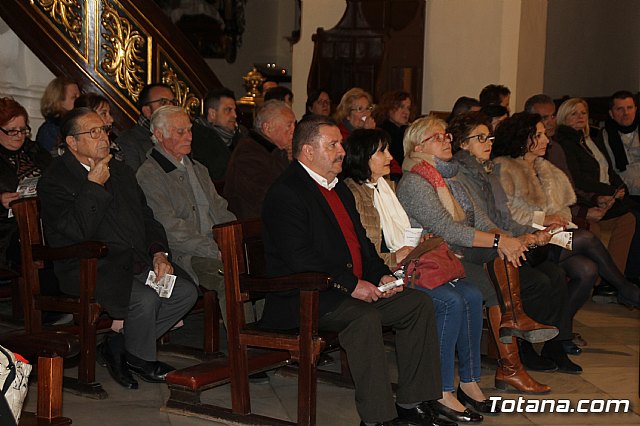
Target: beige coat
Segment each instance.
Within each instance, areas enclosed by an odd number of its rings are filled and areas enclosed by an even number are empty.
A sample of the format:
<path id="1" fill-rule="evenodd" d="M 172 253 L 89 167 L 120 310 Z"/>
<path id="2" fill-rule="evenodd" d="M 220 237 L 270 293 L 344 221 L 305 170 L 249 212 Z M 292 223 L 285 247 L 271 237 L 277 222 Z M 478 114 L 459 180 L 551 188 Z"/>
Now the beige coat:
<path id="1" fill-rule="evenodd" d="M 350 178 L 346 178 L 345 183 L 353 194 L 355 201 L 357 210 L 360 216 L 361 221 L 366 231 L 366 235 L 375 247 L 377 252 L 384 261 L 386 265 L 392 268 L 398 267 L 395 253 L 381 253 L 382 239 L 382 231 L 379 214 L 375 208 L 373 199 L 374 195 L 374 189 L 369 187 L 364 184 L 358 184 Z M 389 182 L 390 186 L 394 188 L 393 182 Z"/>
<path id="2" fill-rule="evenodd" d="M 532 226 L 534 211 L 542 211 L 547 215 L 557 215 L 567 220 L 571 220 L 571 212 L 569 207 L 576 203 L 576 197 L 572 186 L 567 176 L 559 169 L 551 163 L 543 158 L 536 158 L 532 168 L 527 161 L 521 158 L 499 157 L 494 160 L 498 166 L 496 169 L 502 186 L 508 198 L 508 206 L 514 220 L 521 224 Z"/>

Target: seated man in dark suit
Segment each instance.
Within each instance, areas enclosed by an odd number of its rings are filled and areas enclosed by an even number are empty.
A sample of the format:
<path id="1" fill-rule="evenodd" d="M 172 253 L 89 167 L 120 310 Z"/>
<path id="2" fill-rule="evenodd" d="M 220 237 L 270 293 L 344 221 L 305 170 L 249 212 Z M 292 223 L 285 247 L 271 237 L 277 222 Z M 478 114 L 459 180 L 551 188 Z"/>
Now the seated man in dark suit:
<path id="1" fill-rule="evenodd" d="M 137 122 L 134 126 L 120 134 L 116 141 L 122 151 L 124 158 L 124 162 L 135 172 L 138 168 L 146 159 L 146 154 L 153 146 L 149 121 L 152 114 L 161 107 L 167 105 L 177 105 L 174 95 L 170 87 L 164 84 L 158 83 L 154 83 L 145 86 L 140 92 L 137 105 L 140 111 L 140 115 Z"/>
<path id="2" fill-rule="evenodd" d="M 60 157 L 56 158 L 40 179 L 38 185 L 44 231 L 49 244 L 55 248 L 90 240 L 106 242 L 108 254 L 98 260 L 96 299 L 114 319 L 124 319 L 124 334 L 119 333 L 100 347 L 112 377 L 125 388 L 134 389 L 139 386 L 130 371 L 149 382 L 163 382 L 165 377 L 173 368 L 157 360 L 156 341 L 190 310 L 197 298 L 197 290 L 191 281 L 177 278 L 170 298 L 160 297 L 155 290 L 145 284 L 149 272 L 153 270 L 158 279 L 174 271 L 168 259 L 168 244 L 164 228 L 155 219 L 131 169 L 120 161 L 112 160 L 106 126 L 98 114 L 87 108 L 76 108 L 63 117 L 60 130 L 68 150 Z M 68 294 L 79 295 L 78 278 L 80 266 L 78 260 L 54 261 L 55 272 L 60 281 L 62 291 Z"/>
<path id="3" fill-rule="evenodd" d="M 329 117 L 311 116 L 299 122 L 294 134 L 293 143 L 294 160 L 269 191 L 263 205 L 264 238 L 267 272 L 273 276 L 312 271 L 326 272 L 333 277 L 333 288 L 321 294 L 319 302 L 319 329 L 339 332 L 340 345 L 346 350 L 356 391 L 356 405 L 363 424 L 406 425 L 451 425 L 455 423 L 437 419 L 429 402 L 441 398 L 441 385 L 438 344 L 433 306 L 430 298 L 423 293 L 401 287 L 382 292 L 378 289 L 379 285 L 395 280 L 367 237 L 350 191 L 336 176 L 341 172 L 344 155 L 340 130 Z M 299 326 L 299 294 L 288 292 L 267 294 L 261 326 L 274 329 L 289 329 Z M 382 326 L 390 326 L 395 330 L 399 377 L 396 404 L 394 405 L 382 334 Z"/>

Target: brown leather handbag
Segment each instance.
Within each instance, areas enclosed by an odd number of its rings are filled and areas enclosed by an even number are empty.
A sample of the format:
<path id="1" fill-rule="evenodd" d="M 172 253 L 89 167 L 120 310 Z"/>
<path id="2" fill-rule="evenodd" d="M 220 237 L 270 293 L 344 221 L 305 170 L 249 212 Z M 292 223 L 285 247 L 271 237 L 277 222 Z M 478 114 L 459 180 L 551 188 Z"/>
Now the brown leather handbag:
<path id="1" fill-rule="evenodd" d="M 401 267 L 405 272 L 404 280 L 406 285 L 410 287 L 420 287 L 429 289 L 433 289 L 439 286 L 465 276 L 464 267 L 458 258 L 450 249 L 442 237 L 434 237 L 426 240 L 420 244 L 411 252 L 407 256 L 401 263 Z"/>

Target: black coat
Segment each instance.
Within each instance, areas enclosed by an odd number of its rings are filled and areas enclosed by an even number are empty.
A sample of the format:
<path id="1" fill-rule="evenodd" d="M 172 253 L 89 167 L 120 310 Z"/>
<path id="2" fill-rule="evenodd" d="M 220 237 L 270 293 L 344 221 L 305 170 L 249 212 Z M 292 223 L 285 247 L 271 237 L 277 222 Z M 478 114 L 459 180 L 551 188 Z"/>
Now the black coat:
<path id="1" fill-rule="evenodd" d="M 100 241 L 106 243 L 109 250 L 107 256 L 98 260 L 98 271 L 96 291 L 97 300 L 115 318 L 124 318 L 127 314 L 134 272 L 140 272 L 146 267 L 152 267 L 152 252 L 167 251 L 168 244 L 164 228 L 155 220 L 131 169 L 117 160 L 110 160 L 110 177 L 104 187 L 87 180 L 87 171 L 69 151 L 56 158 L 40 179 L 38 185 L 38 194 L 41 201 L 41 215 L 47 243 L 55 248 L 85 241 Z M 62 292 L 73 295 L 79 295 L 79 261 L 75 260 L 53 262 Z"/>
<path id="2" fill-rule="evenodd" d="M 319 313 L 323 315 L 333 310 L 346 298 L 350 298 L 359 280 L 353 273 L 352 259 L 347 244 L 334 214 L 315 182 L 297 161 L 293 161 L 269 191 L 264 202 L 262 216 L 265 251 L 268 275 L 275 276 L 305 272 L 322 272 L 332 276 L 335 287 L 320 294 Z M 344 205 L 353 223 L 361 248 L 363 279 L 377 285 L 381 277 L 390 272 L 368 238 L 360 220 L 352 193 L 341 180 L 334 189 Z M 285 329 L 297 327 L 299 323 L 299 292 L 268 294 L 262 321 L 263 327 Z"/>
<path id="3" fill-rule="evenodd" d="M 8 209 L 5 209 L 0 203 L 0 266 L 6 262 L 5 254 L 10 245 L 17 244 L 17 226 L 15 218 L 8 218 Z M 12 165 L 4 151 L 0 151 L 0 193 L 7 192 L 15 192 L 19 183 L 16 167 Z M 52 160 L 50 154 L 35 142 L 26 139 L 21 149 L 27 154 L 30 159 L 40 170 L 44 170 Z M 15 249 L 17 252 L 17 245 Z"/>

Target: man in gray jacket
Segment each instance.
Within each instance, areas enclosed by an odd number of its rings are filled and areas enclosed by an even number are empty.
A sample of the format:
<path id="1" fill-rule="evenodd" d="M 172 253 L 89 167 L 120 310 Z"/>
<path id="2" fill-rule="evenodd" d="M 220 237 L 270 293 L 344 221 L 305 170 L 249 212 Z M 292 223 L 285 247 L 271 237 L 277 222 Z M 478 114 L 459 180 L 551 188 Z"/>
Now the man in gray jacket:
<path id="1" fill-rule="evenodd" d="M 150 127 L 155 146 L 147 155 L 147 159 L 139 168 L 136 175 L 138 181 L 156 218 L 165 228 L 174 262 L 187 271 L 194 281 L 203 287 L 218 292 L 223 319 L 226 323 L 226 304 L 224 300 L 224 285 L 222 277 L 218 271 L 222 267 L 219 250 L 211 231 L 213 225 L 236 220 L 235 215 L 227 210 L 227 201 L 218 194 L 210 178 L 206 167 L 190 158 L 192 137 L 191 132 L 192 125 L 188 115 L 180 106 L 166 106 L 155 111 L 151 118 Z"/>

